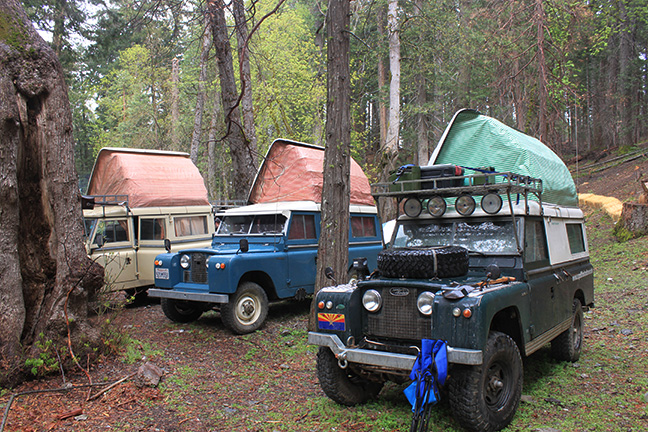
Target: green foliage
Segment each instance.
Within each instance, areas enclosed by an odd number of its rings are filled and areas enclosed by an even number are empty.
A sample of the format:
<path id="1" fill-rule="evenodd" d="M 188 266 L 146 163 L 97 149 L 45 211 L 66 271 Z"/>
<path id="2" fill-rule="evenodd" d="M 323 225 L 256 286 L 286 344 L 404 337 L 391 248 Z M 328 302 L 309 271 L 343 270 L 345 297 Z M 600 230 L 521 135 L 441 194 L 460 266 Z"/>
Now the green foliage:
<path id="1" fill-rule="evenodd" d="M 25 33 L 25 29 L 20 24 L 14 17 L 0 12 L 0 40 L 7 44 L 13 49 L 21 52 L 25 50 L 25 45 L 28 39 Z"/>
<path id="2" fill-rule="evenodd" d="M 59 367 L 59 363 L 57 359 L 56 350 L 52 340 L 46 339 L 43 333 L 40 333 L 37 340 L 35 341 L 34 345 L 38 350 L 38 357 L 27 358 L 25 361 L 25 367 L 36 377 L 40 377 L 45 376 L 57 371 Z"/>

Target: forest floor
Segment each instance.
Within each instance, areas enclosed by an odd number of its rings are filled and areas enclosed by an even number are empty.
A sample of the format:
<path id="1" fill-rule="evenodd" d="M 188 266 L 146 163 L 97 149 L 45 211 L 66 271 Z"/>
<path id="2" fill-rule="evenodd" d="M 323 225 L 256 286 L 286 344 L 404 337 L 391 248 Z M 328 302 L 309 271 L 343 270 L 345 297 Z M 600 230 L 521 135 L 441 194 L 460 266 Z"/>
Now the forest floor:
<path id="1" fill-rule="evenodd" d="M 411 413 L 400 386 L 387 385 L 377 400 L 363 407 L 352 408 L 340 407 L 326 398 L 319 387 L 315 370 L 315 348 L 306 344 L 309 302 L 286 302 L 273 306 L 263 329 L 251 335 L 234 336 L 222 326 L 218 312 L 209 312 L 192 324 L 176 324 L 167 319 L 155 301 L 125 307 L 121 298 L 114 300 L 112 310 L 95 318 L 104 329 L 106 343 L 120 347 L 118 354 L 96 358 L 88 366 L 93 387 L 80 387 L 90 383 L 88 376 L 79 370 L 31 381 L 11 390 L 0 390 L 0 406 L 6 417 L 5 431 L 203 431 L 319 431 L 408 430 Z M 552 362 L 545 348 L 525 361 L 524 397 L 513 423 L 507 430 L 569 431 L 576 430 L 648 431 L 648 338 L 646 320 L 647 311 L 648 239 L 637 239 L 620 246 L 611 236 L 612 221 L 600 210 L 587 210 L 589 243 L 595 269 L 596 307 L 586 314 L 585 345 L 581 360 L 575 364 Z M 615 165 L 594 174 L 577 176 L 578 191 L 616 197 L 622 201 L 635 200 L 639 190 L 638 173 L 644 173 L 648 181 L 648 159 L 642 158 Z M 164 371 L 160 384 L 154 387 L 138 386 L 131 376 L 148 360 Z M 446 402 L 434 411 L 430 430 L 458 430 Z M 123 378 L 127 379 L 88 402 L 88 397 Z M 27 393 L 41 390 L 55 390 L 50 392 Z"/>

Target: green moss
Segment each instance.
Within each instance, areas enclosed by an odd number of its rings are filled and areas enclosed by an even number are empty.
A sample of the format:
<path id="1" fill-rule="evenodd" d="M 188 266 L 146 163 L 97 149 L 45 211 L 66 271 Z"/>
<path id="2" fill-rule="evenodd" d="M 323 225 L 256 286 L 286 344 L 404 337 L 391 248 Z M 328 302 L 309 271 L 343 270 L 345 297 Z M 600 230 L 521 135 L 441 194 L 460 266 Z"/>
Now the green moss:
<path id="1" fill-rule="evenodd" d="M 629 230 L 621 223 L 617 223 L 613 229 L 613 233 L 615 237 L 618 241 L 623 243 L 632 239 L 640 237 L 646 233 L 637 232 L 633 232 Z"/>
<path id="2" fill-rule="evenodd" d="M 12 16 L 5 13 L 0 13 L 0 40 L 4 41 L 8 45 L 14 49 L 19 51 L 23 51 L 29 39 L 26 34 L 24 27 Z"/>

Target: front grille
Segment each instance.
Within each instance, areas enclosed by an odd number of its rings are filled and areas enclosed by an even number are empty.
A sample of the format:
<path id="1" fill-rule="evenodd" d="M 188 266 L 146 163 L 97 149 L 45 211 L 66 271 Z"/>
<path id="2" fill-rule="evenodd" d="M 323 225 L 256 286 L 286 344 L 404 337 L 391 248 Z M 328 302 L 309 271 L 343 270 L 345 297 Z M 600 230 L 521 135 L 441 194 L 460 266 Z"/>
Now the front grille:
<path id="1" fill-rule="evenodd" d="M 192 253 L 191 256 L 191 268 L 190 266 L 191 274 L 191 281 L 195 283 L 207 283 L 207 278 L 206 255 L 203 253 Z"/>
<path id="2" fill-rule="evenodd" d="M 431 337 L 431 319 L 420 314 L 417 308 L 416 303 L 419 292 L 415 289 L 391 288 L 386 288 L 381 290 L 383 305 L 378 313 L 368 313 L 368 327 L 367 332 L 370 337 L 407 339 L 412 340 L 418 340 Z M 393 291 L 400 295 L 392 295 Z M 402 294 L 408 291 L 407 295 Z"/>

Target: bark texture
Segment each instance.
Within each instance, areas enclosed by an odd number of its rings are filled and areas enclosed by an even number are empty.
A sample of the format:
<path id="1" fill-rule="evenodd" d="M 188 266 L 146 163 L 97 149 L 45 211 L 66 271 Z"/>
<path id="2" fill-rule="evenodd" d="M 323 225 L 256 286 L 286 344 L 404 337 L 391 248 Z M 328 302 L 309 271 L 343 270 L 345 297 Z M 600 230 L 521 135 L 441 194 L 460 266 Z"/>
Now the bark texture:
<path id="1" fill-rule="evenodd" d="M 326 143 L 323 172 L 322 217 L 317 266 L 316 292 L 323 287 L 332 284 L 324 277 L 324 268 L 331 266 L 341 283 L 346 279 L 348 267 L 348 252 L 350 177 L 350 135 L 351 131 L 350 106 L 349 37 L 350 6 L 347 0 L 329 0 L 327 29 L 328 33 L 327 55 L 328 59 Z M 313 305 L 310 323 L 312 329 L 315 325 L 315 310 Z"/>
<path id="2" fill-rule="evenodd" d="M 73 346 L 82 338 L 92 342 L 98 334 L 87 322 L 88 299 L 103 282 L 103 270 L 89 260 L 83 247 L 80 196 L 73 158 L 72 118 L 62 69 L 53 51 L 38 35 L 28 20 L 20 3 L 15 0 L 3 0 L 0 4 L 0 227 L 0 301 L 3 305 L 3 312 L 0 316 L 0 385 L 11 385 L 21 378 L 19 369 L 24 363 L 24 357 L 38 357 L 36 342 L 42 339 L 51 340 L 64 354 L 68 323 Z"/>

